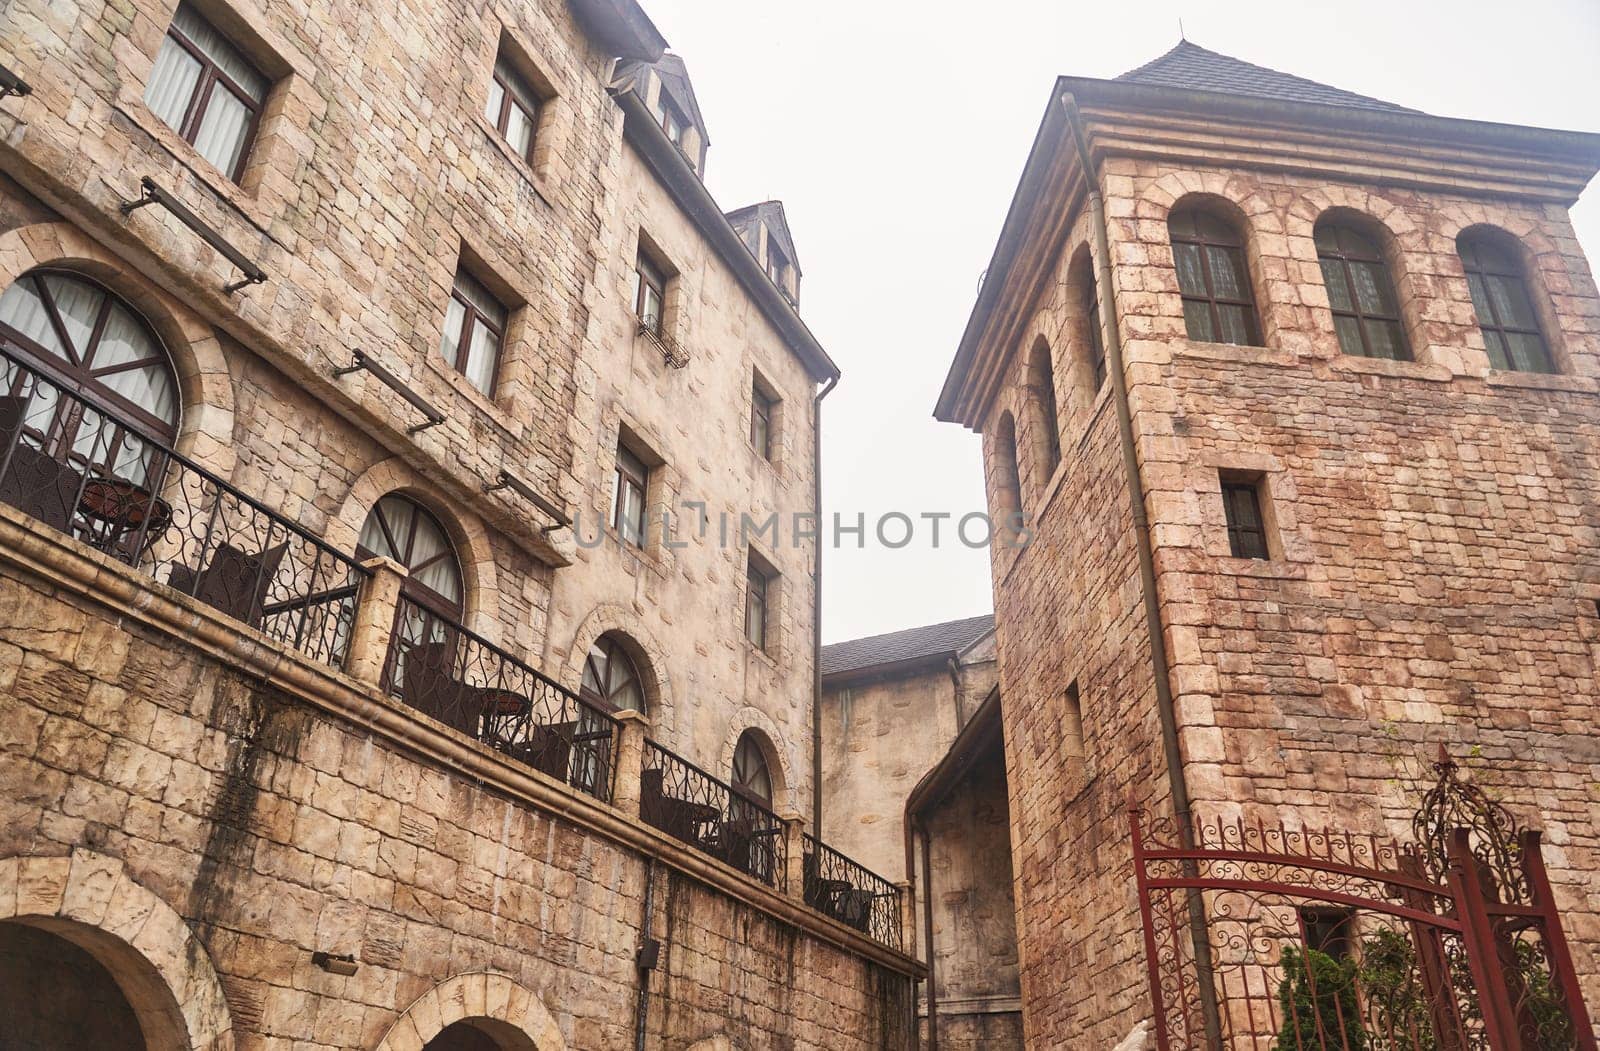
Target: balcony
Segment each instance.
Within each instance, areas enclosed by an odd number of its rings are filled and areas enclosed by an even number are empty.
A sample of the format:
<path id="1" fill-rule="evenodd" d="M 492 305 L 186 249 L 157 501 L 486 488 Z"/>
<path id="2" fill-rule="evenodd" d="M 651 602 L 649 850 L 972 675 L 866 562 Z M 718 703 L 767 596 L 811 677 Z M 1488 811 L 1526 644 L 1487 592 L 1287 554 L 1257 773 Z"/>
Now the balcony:
<path id="1" fill-rule="evenodd" d="M 355 711 L 362 722 L 482 776 L 495 776 L 491 753 L 546 782 L 537 795 L 571 816 L 586 799 L 597 806 L 591 824 L 725 887 L 745 881 L 747 897 L 769 892 L 791 901 L 764 900 L 778 915 L 795 908 L 837 922 L 895 953 L 902 953 L 903 891 L 805 833 L 800 817 L 785 817 L 645 736 L 646 721 L 634 712 L 606 712 L 407 591 L 405 571 L 384 558 L 359 563 L 151 436 L 136 423 L 0 346 L 0 501 L 87 549 L 210 608 L 220 617 L 197 621 L 193 607 L 168 601 L 160 617 L 150 612 L 159 591 L 140 592 L 89 559 L 73 559 L 78 586 L 185 637 L 234 635 L 223 648 L 255 662 L 254 673 L 305 689 L 272 646 L 237 647 L 234 623 L 343 676 L 320 676 L 319 704 Z M 415 733 L 423 724 L 376 702 L 380 693 L 447 729 L 431 736 Z M 474 755 L 447 740 L 450 730 L 491 751 Z"/>

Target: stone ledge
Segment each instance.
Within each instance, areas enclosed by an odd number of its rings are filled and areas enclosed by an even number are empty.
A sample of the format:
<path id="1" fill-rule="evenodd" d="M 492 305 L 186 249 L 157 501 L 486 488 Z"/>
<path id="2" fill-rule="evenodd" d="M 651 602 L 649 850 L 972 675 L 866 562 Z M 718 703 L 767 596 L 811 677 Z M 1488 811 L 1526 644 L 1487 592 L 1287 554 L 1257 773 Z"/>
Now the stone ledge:
<path id="1" fill-rule="evenodd" d="M 1293 368 L 1300 364 L 1299 359 L 1290 352 L 1267 347 L 1236 344 L 1199 342 L 1183 339 L 1174 339 L 1170 341 L 1172 356 L 1216 362 L 1233 362 L 1281 368 Z"/>
<path id="2" fill-rule="evenodd" d="M 1589 394 L 1600 394 L 1600 379 L 1584 376 L 1506 371 L 1491 371 L 1484 380 L 1491 387 L 1515 388 Z"/>
<path id="3" fill-rule="evenodd" d="M 1398 361 L 1386 359 L 1341 355 L 1327 360 L 1328 369 L 1339 372 L 1444 383 L 1452 381 L 1455 377 L 1448 367 L 1436 363 L 1421 361 Z"/>

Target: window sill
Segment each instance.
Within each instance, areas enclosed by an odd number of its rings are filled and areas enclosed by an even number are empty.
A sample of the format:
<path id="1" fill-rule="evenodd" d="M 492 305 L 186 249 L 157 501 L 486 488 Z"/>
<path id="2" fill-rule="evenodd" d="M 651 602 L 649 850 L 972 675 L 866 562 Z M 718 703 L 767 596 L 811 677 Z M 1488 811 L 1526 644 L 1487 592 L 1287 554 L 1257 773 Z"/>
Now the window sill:
<path id="1" fill-rule="evenodd" d="M 457 395 L 470 401 L 485 419 L 513 439 L 520 440 L 526 435 L 525 425 L 513 417 L 497 403 L 477 388 L 458 371 L 444 364 L 443 360 L 434 352 L 429 352 L 426 359 L 427 366 L 433 373 L 451 385 Z"/>
<path id="2" fill-rule="evenodd" d="M 1329 360 L 1328 365 L 1334 371 L 1358 374 L 1411 379 L 1430 382 L 1449 383 L 1455 376 L 1447 366 L 1423 361 L 1399 361 L 1387 359 L 1341 355 Z"/>
<path id="3" fill-rule="evenodd" d="M 781 666 L 777 658 L 767 650 L 757 645 L 747 637 L 743 637 L 744 644 L 748 655 L 765 664 L 774 673 L 781 671 Z"/>
<path id="4" fill-rule="evenodd" d="M 1172 353 L 1177 356 L 1216 362 L 1248 363 L 1272 367 L 1291 368 L 1299 364 L 1297 357 L 1292 353 L 1267 347 L 1237 344 L 1200 342 L 1183 339 L 1172 341 Z"/>
<path id="5" fill-rule="evenodd" d="M 554 208 L 546 191 L 546 182 L 537 173 L 527 159 L 515 153 L 496 128 L 488 122 L 481 113 L 474 113 L 477 125 L 487 138 L 492 147 L 500 153 L 545 206 Z"/>
<path id="6" fill-rule="evenodd" d="M 1562 374 L 1551 374 L 1496 370 L 1488 372 L 1485 381 L 1489 386 L 1498 387 L 1556 391 L 1591 394 L 1600 394 L 1600 378 Z"/>
<path id="7" fill-rule="evenodd" d="M 1299 563 L 1292 563 L 1280 557 L 1265 559 L 1243 558 L 1227 555 L 1216 557 L 1216 570 L 1220 575 L 1267 580 L 1284 580 L 1305 581 L 1310 577 L 1306 566 Z"/>

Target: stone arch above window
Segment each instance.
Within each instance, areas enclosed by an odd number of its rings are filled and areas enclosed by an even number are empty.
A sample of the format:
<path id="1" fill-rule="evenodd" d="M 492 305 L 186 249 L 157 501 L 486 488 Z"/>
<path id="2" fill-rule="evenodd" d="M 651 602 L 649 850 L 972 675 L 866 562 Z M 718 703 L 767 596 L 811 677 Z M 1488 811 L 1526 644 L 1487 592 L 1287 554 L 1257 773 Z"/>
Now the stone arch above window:
<path id="1" fill-rule="evenodd" d="M 1035 435 L 1032 445 L 1035 454 L 1032 459 L 1037 466 L 1035 486 L 1042 491 L 1049 482 L 1061 460 L 1062 450 L 1060 434 L 1061 424 L 1057 395 L 1053 353 L 1049 343 L 1042 334 L 1036 339 L 1028 356 L 1025 383 L 1029 391 Z"/>
<path id="2" fill-rule="evenodd" d="M 1543 298 L 1543 290 L 1534 284 L 1528 255 L 1520 241 L 1511 234 L 1494 226 L 1478 225 L 1463 230 L 1457 237 L 1457 251 L 1466 277 L 1474 310 L 1492 369 L 1552 374 L 1559 371 L 1551 337 L 1558 329 L 1551 323 L 1550 308 Z"/>
<path id="3" fill-rule="evenodd" d="M 1188 338 L 1193 341 L 1262 346 L 1261 325 L 1247 251 L 1247 225 L 1236 205 L 1209 195 L 1193 195 L 1178 202 L 1168 215 L 1168 227 Z"/>
<path id="4" fill-rule="evenodd" d="M 357 541 L 356 552 L 358 558 L 386 557 L 408 570 L 401 592 L 414 600 L 458 621 L 464 617 L 465 587 L 459 558 L 447 532 L 436 516 L 419 502 L 401 493 L 390 493 L 380 498 L 368 513 Z"/>
<path id="5" fill-rule="evenodd" d="M 550 664 L 564 666 L 562 681 L 581 694 L 586 665 L 594 647 L 605 635 L 619 639 L 639 675 L 644 699 L 644 709 L 650 719 L 653 737 L 667 747 L 675 747 L 672 718 L 673 700 L 667 672 L 667 651 L 640 616 L 631 608 L 613 603 L 604 603 L 592 609 L 579 624 L 564 659 L 551 659 Z"/>
<path id="6" fill-rule="evenodd" d="M 1398 283 L 1400 256 L 1389 228 L 1373 218 L 1349 208 L 1335 207 L 1322 212 L 1313 228 L 1313 239 L 1328 298 L 1340 351 L 1345 355 L 1405 361 L 1413 358 L 1405 310 Z"/>
<path id="7" fill-rule="evenodd" d="M 457 1025 L 467 1023 L 464 1028 L 492 1040 L 492 1046 L 503 1051 L 565 1051 L 567 1046 L 551 1012 L 536 993 L 504 975 L 490 972 L 472 972 L 444 980 L 412 1003 L 383 1037 L 375 1051 L 411 1051 L 436 1045 L 432 1042 Z"/>
<path id="8" fill-rule="evenodd" d="M 768 808 L 781 815 L 797 808 L 795 794 L 797 787 L 791 775 L 785 738 L 774 720 L 759 709 L 747 705 L 737 711 L 730 721 L 716 769 L 733 774 L 740 746 L 748 741 L 759 747 L 771 779 L 771 802 Z"/>

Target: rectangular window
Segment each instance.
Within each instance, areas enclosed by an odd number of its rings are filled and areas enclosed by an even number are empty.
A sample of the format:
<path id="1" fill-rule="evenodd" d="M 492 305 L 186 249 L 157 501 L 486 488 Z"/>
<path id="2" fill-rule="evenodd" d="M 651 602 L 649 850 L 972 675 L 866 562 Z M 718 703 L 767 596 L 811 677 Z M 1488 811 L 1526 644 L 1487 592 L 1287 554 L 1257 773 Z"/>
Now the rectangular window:
<path id="1" fill-rule="evenodd" d="M 762 458 L 771 461 L 772 457 L 772 429 L 775 401 L 763 392 L 759 386 L 755 386 L 752 391 L 751 442 Z"/>
<path id="2" fill-rule="evenodd" d="M 663 328 L 665 291 L 667 279 L 663 270 L 649 258 L 641 248 L 637 255 L 634 276 L 634 307 L 641 326 L 657 336 L 661 335 Z"/>
<path id="3" fill-rule="evenodd" d="M 1349 959 L 1351 946 L 1351 927 L 1354 916 L 1353 910 L 1333 907 L 1301 907 L 1299 911 L 1304 933 L 1304 944 L 1337 960 Z"/>
<path id="4" fill-rule="evenodd" d="M 745 631 L 748 640 L 765 652 L 768 647 L 769 624 L 768 598 L 769 576 L 752 556 L 747 565 L 747 580 L 745 622 Z"/>
<path id="5" fill-rule="evenodd" d="M 681 149 L 687 122 L 674 103 L 669 100 L 663 86 L 657 100 L 657 116 L 663 129 L 671 141 Z"/>
<path id="6" fill-rule="evenodd" d="M 1262 513 L 1258 483 L 1253 481 L 1223 480 L 1222 493 L 1231 552 L 1235 558 L 1269 559 L 1265 525 Z"/>
<path id="7" fill-rule="evenodd" d="M 440 355 L 485 394 L 492 395 L 507 317 L 507 310 L 490 291 L 465 271 L 458 269 L 448 307 L 440 344 Z"/>
<path id="8" fill-rule="evenodd" d="M 517 154 L 532 164 L 534 139 L 540 105 L 540 100 L 526 79 L 514 68 L 503 54 L 496 62 L 485 111 L 485 116 Z"/>
<path id="9" fill-rule="evenodd" d="M 143 97 L 148 108 L 229 178 L 238 181 L 255 134 L 270 82 L 261 72 L 186 2 L 178 6 L 157 57 Z"/>
<path id="10" fill-rule="evenodd" d="M 648 491 L 649 467 L 625 446 L 619 444 L 615 469 L 613 503 L 613 524 L 624 541 L 640 548 L 644 546 L 646 519 L 646 499 Z"/>

